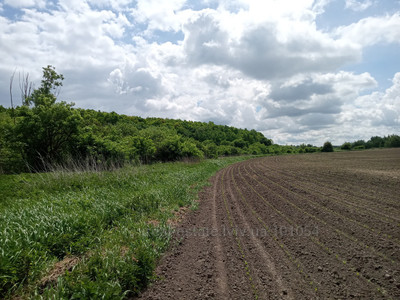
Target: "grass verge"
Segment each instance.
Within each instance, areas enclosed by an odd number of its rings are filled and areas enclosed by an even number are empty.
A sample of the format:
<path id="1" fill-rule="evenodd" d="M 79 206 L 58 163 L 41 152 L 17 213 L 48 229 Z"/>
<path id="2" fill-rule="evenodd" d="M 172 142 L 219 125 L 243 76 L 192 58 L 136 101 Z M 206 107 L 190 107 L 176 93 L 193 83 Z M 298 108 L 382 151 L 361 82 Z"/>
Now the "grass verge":
<path id="1" fill-rule="evenodd" d="M 72 298 L 87 299 L 91 298 L 120 299 L 133 296 L 146 286 L 153 277 L 153 273 L 157 260 L 168 246 L 173 230 L 168 222 L 175 217 L 182 207 L 196 207 L 198 190 L 208 183 L 208 178 L 218 170 L 232 163 L 247 159 L 250 157 L 228 157 L 223 159 L 206 160 L 194 163 L 181 162 L 127 167 L 109 172 L 68 172 L 62 171 L 43 174 L 29 174 L 0 176 L 0 188 L 2 195 L 0 199 L 0 298 L 8 298 L 18 296 L 24 298 Z"/>

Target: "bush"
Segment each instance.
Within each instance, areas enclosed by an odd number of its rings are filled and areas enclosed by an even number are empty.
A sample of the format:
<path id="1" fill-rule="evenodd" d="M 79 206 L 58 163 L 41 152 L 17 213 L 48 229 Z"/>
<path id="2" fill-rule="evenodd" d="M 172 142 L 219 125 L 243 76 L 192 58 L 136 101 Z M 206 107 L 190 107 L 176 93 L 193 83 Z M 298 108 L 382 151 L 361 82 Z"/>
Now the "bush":
<path id="1" fill-rule="evenodd" d="M 341 147 L 342 150 L 351 150 L 352 146 L 350 142 L 345 142 Z"/>
<path id="2" fill-rule="evenodd" d="M 355 146 L 351 149 L 356 150 L 364 150 L 365 149 L 365 145 L 357 145 L 359 146 Z"/>
<path id="3" fill-rule="evenodd" d="M 328 142 L 325 142 L 321 150 L 321 152 L 333 152 L 333 147 L 331 143 L 332 142 L 326 141 Z"/>

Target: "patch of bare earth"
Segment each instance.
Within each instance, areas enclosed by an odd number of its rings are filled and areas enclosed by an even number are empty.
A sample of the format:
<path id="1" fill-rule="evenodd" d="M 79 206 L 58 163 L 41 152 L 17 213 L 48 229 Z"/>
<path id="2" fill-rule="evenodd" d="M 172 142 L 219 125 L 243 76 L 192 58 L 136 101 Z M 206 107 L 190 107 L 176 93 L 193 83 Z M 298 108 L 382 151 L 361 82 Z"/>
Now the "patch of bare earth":
<path id="1" fill-rule="evenodd" d="M 59 277 L 65 274 L 66 271 L 70 271 L 73 267 L 79 263 L 80 259 L 77 257 L 71 256 L 67 256 L 69 257 L 66 257 L 62 260 L 54 264 L 53 268 L 52 268 L 48 274 L 48 275 L 41 279 L 40 284 L 41 287 L 43 287 L 56 283 L 58 278 Z"/>
<path id="2" fill-rule="evenodd" d="M 189 212 L 182 222 L 176 224 L 176 230 L 172 247 L 162 260 L 157 270 L 158 279 L 138 298 L 150 299 L 400 299 L 400 149 L 378 150 L 259 158 L 235 164 L 217 173 L 212 179 L 212 185 L 201 192 L 199 210 Z"/>

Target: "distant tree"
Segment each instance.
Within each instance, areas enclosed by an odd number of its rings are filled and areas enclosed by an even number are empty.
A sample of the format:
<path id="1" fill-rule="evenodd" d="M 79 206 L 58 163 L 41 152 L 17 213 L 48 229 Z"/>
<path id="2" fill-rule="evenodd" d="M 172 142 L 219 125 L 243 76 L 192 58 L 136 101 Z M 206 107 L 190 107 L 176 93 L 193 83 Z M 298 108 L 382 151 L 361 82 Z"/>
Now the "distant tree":
<path id="1" fill-rule="evenodd" d="M 366 143 L 364 140 L 358 140 L 352 143 L 352 148 L 357 149 L 365 149 Z"/>
<path id="2" fill-rule="evenodd" d="M 242 148 L 247 147 L 249 143 L 242 138 L 237 138 L 239 139 L 235 139 L 233 142 L 233 144 L 235 147 Z"/>
<path id="3" fill-rule="evenodd" d="M 389 135 L 386 139 L 385 143 L 385 147 L 400 147 L 400 136 L 398 135 Z"/>
<path id="4" fill-rule="evenodd" d="M 351 150 L 352 146 L 353 145 L 349 142 L 345 142 L 341 147 L 342 150 Z"/>
<path id="5" fill-rule="evenodd" d="M 333 147 L 331 143 L 332 142 L 326 141 L 328 142 L 325 142 L 321 150 L 321 152 L 333 152 Z"/>
<path id="6" fill-rule="evenodd" d="M 384 147 L 385 142 L 384 138 L 377 136 L 373 136 L 375 137 L 371 137 L 369 141 L 367 141 L 366 146 L 366 148 L 377 148 Z"/>

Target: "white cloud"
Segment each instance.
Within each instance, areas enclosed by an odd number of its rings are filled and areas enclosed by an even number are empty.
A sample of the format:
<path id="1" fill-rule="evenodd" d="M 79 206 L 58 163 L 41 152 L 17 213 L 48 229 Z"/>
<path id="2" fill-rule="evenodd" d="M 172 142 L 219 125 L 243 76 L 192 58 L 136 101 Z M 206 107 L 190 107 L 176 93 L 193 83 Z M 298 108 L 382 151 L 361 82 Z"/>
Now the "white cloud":
<path id="1" fill-rule="evenodd" d="M 334 40 L 328 35 L 317 30 L 314 22 L 304 21 L 295 21 L 288 19 L 282 19 L 275 22 L 265 21 L 261 23 L 250 23 L 251 15 L 245 16 L 241 13 L 237 14 L 219 14 L 214 11 L 204 11 L 197 14 L 197 18 L 192 18 L 184 27 L 185 38 L 184 45 L 189 60 L 193 65 L 210 64 L 223 65 L 237 69 L 250 76 L 261 79 L 280 78 L 303 72 L 314 72 L 327 71 L 337 68 L 345 63 L 358 60 L 361 55 L 360 48 L 351 43 L 346 43 L 340 40 Z M 243 23 L 252 24 L 241 31 L 220 24 L 229 24 L 242 23 Z M 241 32 L 240 37 L 237 32 Z"/>
<path id="2" fill-rule="evenodd" d="M 127 9 L 132 2 L 131 0 L 88 0 L 86 1 L 95 7 L 104 9 L 109 8 L 110 8 L 117 11 L 121 11 Z"/>
<path id="3" fill-rule="evenodd" d="M 337 36 L 350 42 L 356 43 L 362 46 L 369 46 L 380 43 L 400 43 L 400 13 L 394 13 L 396 14 L 379 17 L 370 17 L 362 19 L 356 23 L 350 25 L 337 28 L 336 33 Z"/>
<path id="4" fill-rule="evenodd" d="M 3 4 L 8 5 L 15 8 L 20 8 L 35 7 L 44 8 L 46 5 L 46 0 L 5 0 Z"/>
<path id="5" fill-rule="evenodd" d="M 370 94 L 362 96 L 358 96 L 355 100 L 345 104 L 339 118 L 340 130 L 340 134 L 336 134 L 336 139 L 338 143 L 342 143 L 346 141 L 353 141 L 356 139 L 368 139 L 372 136 L 380 136 L 392 134 L 398 134 L 400 127 L 400 73 L 396 73 L 393 79 L 393 85 L 384 92 L 373 92 Z"/>
<path id="6" fill-rule="evenodd" d="M 323 14 L 325 11 L 325 7 L 329 4 L 335 0 L 315 0 L 313 6 L 313 11 L 314 11 L 318 14 Z"/>
<path id="7" fill-rule="evenodd" d="M 179 31 L 182 23 L 182 18 L 185 19 L 185 12 L 179 12 L 187 0 L 172 0 L 168 1 L 146 0 L 138 0 L 135 8 L 131 10 L 132 15 L 136 22 L 143 23 L 147 23 L 147 30 L 150 32 L 155 30 L 170 31 Z"/>
<path id="8" fill-rule="evenodd" d="M 350 9 L 356 11 L 363 11 L 367 9 L 373 5 L 375 3 L 371 0 L 346 0 L 346 5 L 344 6 L 348 9 Z"/>

